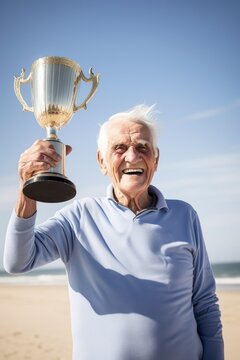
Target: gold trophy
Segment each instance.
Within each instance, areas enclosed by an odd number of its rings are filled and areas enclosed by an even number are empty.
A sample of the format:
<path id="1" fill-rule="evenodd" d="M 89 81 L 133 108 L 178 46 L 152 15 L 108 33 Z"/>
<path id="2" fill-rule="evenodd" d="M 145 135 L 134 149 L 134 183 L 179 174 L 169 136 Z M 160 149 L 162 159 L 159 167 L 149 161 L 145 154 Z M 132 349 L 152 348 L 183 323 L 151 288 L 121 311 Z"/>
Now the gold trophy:
<path id="1" fill-rule="evenodd" d="M 51 142 L 55 149 L 62 157 L 61 161 L 55 166 L 46 171 L 39 172 L 25 182 L 23 191 L 26 196 L 37 201 L 53 203 L 54 202 L 60 202 L 69 200 L 76 195 L 76 189 L 74 184 L 65 176 L 65 161 L 66 153 L 65 146 L 59 139 L 57 135 L 57 131 L 69 122 L 74 113 L 82 108 L 86 109 L 88 103 L 95 93 L 99 82 L 99 74 L 94 75 L 91 67 L 89 71 L 89 78 L 85 77 L 79 65 L 68 58 L 52 56 L 53 57 L 44 57 L 37 60 L 32 64 L 31 71 L 28 77 L 25 79 L 25 71 L 23 68 L 20 76 L 14 78 L 14 87 L 15 93 L 19 101 L 22 105 L 24 111 L 34 112 L 35 117 L 40 126 L 46 128 L 47 134 L 46 141 Z M 78 87 L 81 80 L 92 83 L 91 90 L 85 100 L 78 106 L 75 105 Z M 25 84 L 31 82 L 31 87 L 32 107 L 28 106 L 24 100 L 20 90 L 21 84 Z"/>

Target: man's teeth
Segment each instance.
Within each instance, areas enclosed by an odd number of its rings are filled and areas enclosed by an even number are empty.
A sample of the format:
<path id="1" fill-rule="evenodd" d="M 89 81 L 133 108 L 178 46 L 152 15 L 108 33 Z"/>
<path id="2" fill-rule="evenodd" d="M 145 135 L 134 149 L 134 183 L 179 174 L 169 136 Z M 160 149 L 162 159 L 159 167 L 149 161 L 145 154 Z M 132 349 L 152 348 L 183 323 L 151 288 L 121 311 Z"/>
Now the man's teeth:
<path id="1" fill-rule="evenodd" d="M 143 169 L 139 168 L 135 168 L 137 169 L 124 169 L 123 172 L 125 174 L 134 174 L 132 175 L 137 174 L 141 174 L 143 173 Z"/>

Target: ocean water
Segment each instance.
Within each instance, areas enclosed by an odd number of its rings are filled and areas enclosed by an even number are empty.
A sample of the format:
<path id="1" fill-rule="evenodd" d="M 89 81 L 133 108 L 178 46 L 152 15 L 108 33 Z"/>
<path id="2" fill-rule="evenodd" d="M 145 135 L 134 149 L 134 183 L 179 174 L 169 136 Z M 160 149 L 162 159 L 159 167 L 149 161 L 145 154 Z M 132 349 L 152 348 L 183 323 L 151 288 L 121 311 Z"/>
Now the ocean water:
<path id="1" fill-rule="evenodd" d="M 0 284 L 13 285 L 33 285 L 31 286 L 46 285 L 52 286 L 55 285 L 67 285 L 67 277 L 64 268 L 49 269 L 45 268 L 41 268 L 19 275 L 11 275 L 1 270 L 0 273 Z"/>
<path id="2" fill-rule="evenodd" d="M 60 285 L 67 285 L 67 277 L 64 268 L 49 269 L 44 268 L 35 270 L 21 275 L 9 275 L 4 271 L 0 271 L 0 284 L 13 285 L 30 285 L 34 286 L 43 285 L 47 286 Z M 240 290 L 240 262 L 233 263 L 224 263 L 212 264 L 212 268 L 215 276 L 217 288 L 219 289 L 234 290 Z"/>
<path id="3" fill-rule="evenodd" d="M 212 264 L 212 268 L 215 276 L 216 282 L 218 288 L 226 288 L 240 290 L 240 262 L 233 262 L 229 263 L 220 263 Z"/>

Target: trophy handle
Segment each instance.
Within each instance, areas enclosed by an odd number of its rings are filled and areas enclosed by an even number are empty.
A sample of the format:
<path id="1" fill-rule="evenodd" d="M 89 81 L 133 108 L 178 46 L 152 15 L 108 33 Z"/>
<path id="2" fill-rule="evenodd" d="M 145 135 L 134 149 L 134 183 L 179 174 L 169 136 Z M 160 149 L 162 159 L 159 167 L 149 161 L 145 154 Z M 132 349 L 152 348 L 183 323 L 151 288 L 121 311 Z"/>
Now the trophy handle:
<path id="1" fill-rule="evenodd" d="M 30 81 L 32 77 L 32 73 L 30 73 L 28 77 L 25 79 L 24 80 L 25 73 L 25 69 L 22 69 L 21 75 L 18 77 L 14 77 L 14 90 L 17 97 L 23 108 L 23 112 L 24 111 L 34 112 L 33 107 L 29 107 L 23 98 L 21 92 L 20 88 L 22 83 L 24 84 L 29 82 Z"/>
<path id="2" fill-rule="evenodd" d="M 92 82 L 92 87 L 90 92 L 86 99 L 78 106 L 74 105 L 73 111 L 75 112 L 83 108 L 86 110 L 87 106 L 87 104 L 93 96 L 96 91 L 99 81 L 99 74 L 95 75 L 94 76 L 93 70 L 94 69 L 90 68 L 89 73 L 90 77 L 89 78 L 85 77 L 85 76 L 82 71 L 81 71 L 79 76 L 76 82 L 76 86 L 81 79 L 85 81 L 86 82 Z"/>

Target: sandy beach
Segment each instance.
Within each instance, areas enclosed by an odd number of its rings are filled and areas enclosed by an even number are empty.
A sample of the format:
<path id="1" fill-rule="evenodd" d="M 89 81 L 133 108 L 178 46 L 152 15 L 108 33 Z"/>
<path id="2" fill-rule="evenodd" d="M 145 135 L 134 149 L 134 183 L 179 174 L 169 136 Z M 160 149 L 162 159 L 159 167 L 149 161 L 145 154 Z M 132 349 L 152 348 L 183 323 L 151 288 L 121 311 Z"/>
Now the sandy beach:
<path id="1" fill-rule="evenodd" d="M 29 359 L 40 360 L 71 360 L 71 339 L 69 305 L 67 287 L 63 286 L 48 286 L 0 285 L 0 317 L 1 321 L 0 332 L 0 360 L 12 359 L 19 360 L 25 360 Z M 218 293 L 222 314 L 222 320 L 224 329 L 225 347 L 225 360 L 238 360 L 240 352 L 240 291 L 219 291 Z"/>

